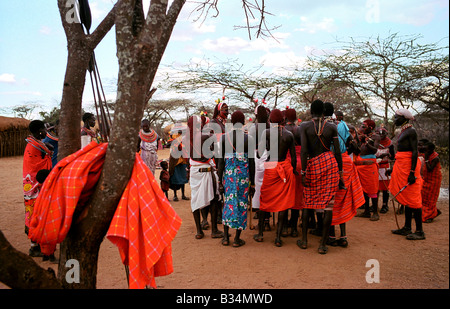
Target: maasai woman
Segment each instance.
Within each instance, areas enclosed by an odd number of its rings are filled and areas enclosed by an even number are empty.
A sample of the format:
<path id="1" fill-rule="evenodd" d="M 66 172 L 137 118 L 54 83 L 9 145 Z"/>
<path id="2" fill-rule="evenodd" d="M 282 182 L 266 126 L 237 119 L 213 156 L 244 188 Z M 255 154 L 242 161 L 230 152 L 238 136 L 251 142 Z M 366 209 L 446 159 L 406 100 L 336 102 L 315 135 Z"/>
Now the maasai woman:
<path id="1" fill-rule="evenodd" d="M 141 157 L 145 163 L 149 168 L 152 171 L 153 175 L 155 174 L 156 164 L 158 158 L 157 154 L 158 140 L 159 139 L 158 135 L 154 130 L 150 128 L 150 124 L 149 120 L 145 119 L 141 123 L 141 129 L 139 133 L 138 150 L 141 149 Z"/>
<path id="2" fill-rule="evenodd" d="M 245 244 L 244 240 L 240 239 L 240 234 L 247 226 L 247 212 L 250 182 L 254 193 L 254 160 L 248 156 L 249 144 L 249 139 L 253 139 L 243 131 L 243 126 L 245 122 L 245 116 L 241 111 L 237 111 L 232 114 L 231 119 L 234 127 L 232 131 L 223 135 L 221 139 L 221 149 L 223 150 L 224 158 L 220 160 L 218 172 L 219 178 L 219 187 L 224 194 L 224 204 L 222 220 L 224 227 L 224 236 L 222 242 L 223 245 L 229 245 L 229 228 L 236 229 L 236 233 L 232 247 L 239 247 Z M 254 145 L 251 140 L 250 145 Z"/>
<path id="3" fill-rule="evenodd" d="M 419 153 L 423 154 L 424 158 L 424 163 L 421 169 L 423 180 L 423 185 L 421 193 L 422 197 L 422 221 L 426 223 L 431 223 L 435 217 L 436 217 L 442 213 L 436 206 L 440 191 L 442 176 L 441 167 L 438 154 L 435 150 L 435 146 L 432 142 L 421 140 L 419 142 Z"/>
<path id="4" fill-rule="evenodd" d="M 23 186 L 25 210 L 25 231 L 27 235 L 29 231 L 31 217 L 33 213 L 35 201 L 39 194 L 41 185 L 36 178 L 37 172 L 44 169 L 49 170 L 52 168 L 52 159 L 51 161 L 52 151 L 41 141 L 46 135 L 45 123 L 39 120 L 30 121 L 29 128 L 31 135 L 26 138 L 27 144 L 25 149 L 23 161 Z M 33 242 L 31 242 L 31 247 L 29 251 L 29 255 L 34 257 L 41 256 L 41 254 L 39 246 Z"/>

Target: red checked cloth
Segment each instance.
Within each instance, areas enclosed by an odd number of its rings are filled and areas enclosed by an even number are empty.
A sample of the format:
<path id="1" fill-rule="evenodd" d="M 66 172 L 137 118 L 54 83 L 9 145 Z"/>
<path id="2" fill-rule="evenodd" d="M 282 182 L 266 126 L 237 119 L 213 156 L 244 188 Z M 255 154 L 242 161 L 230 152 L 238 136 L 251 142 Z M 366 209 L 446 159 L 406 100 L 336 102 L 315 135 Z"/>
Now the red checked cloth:
<path id="1" fill-rule="evenodd" d="M 181 220 L 169 203 L 150 170 L 137 154 L 131 178 L 122 196 L 107 234 L 107 238 L 118 247 L 123 263 L 129 266 L 129 289 L 143 288 L 147 285 L 156 286 L 154 277 L 167 275 L 173 272 L 171 249 L 171 243 L 181 225 Z"/>
<path id="2" fill-rule="evenodd" d="M 107 234 L 108 239 L 118 246 L 123 262 L 130 268 L 130 288 L 142 288 L 149 284 L 156 288 L 154 277 L 170 274 L 173 270 L 171 252 L 171 242 L 175 236 L 181 224 L 181 220 L 173 209 L 148 168 L 137 154 L 131 178 L 122 196 Z M 52 170 L 45 182 L 37 199 L 30 227 L 29 238 L 41 245 L 42 252 L 47 255 L 55 251 L 56 245 L 64 240 L 70 228 L 75 210 L 80 211 L 93 192 L 102 170 L 107 147 L 107 143 L 99 144 L 92 142 L 84 148 L 60 161 Z"/>
<path id="3" fill-rule="evenodd" d="M 332 152 L 327 151 L 309 160 L 307 165 L 306 174 L 306 185 L 304 188 L 304 196 L 305 208 L 310 209 L 323 209 L 327 207 L 329 203 L 334 197 L 338 188 L 339 181 L 338 164 Z"/>

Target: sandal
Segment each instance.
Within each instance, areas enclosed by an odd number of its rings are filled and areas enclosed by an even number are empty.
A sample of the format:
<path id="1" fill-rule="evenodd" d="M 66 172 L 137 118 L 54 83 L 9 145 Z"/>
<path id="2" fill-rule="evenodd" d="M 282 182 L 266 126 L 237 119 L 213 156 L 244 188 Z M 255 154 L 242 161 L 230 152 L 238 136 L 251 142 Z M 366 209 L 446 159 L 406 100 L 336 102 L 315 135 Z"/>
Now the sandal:
<path id="1" fill-rule="evenodd" d="M 218 231 L 211 233 L 211 237 L 214 238 L 222 238 L 224 235 L 225 234 L 221 231 Z"/>
<path id="2" fill-rule="evenodd" d="M 204 236 L 204 234 L 202 233 L 198 233 L 195 235 L 195 239 L 202 239 Z"/>
<path id="3" fill-rule="evenodd" d="M 347 237 L 341 237 L 337 242 L 338 246 L 345 248 L 349 245 L 348 244 Z"/>
<path id="4" fill-rule="evenodd" d="M 326 243 L 326 244 L 334 247 L 337 246 L 338 246 L 338 242 L 336 238 L 337 237 L 331 236 L 330 235 Z"/>
<path id="5" fill-rule="evenodd" d="M 282 242 L 280 238 L 276 238 L 275 241 L 275 246 L 277 247 L 281 247 L 282 246 Z"/>
<path id="6" fill-rule="evenodd" d="M 232 246 L 235 247 L 239 247 L 245 245 L 245 241 L 241 239 L 237 240 L 236 242 L 236 240 L 234 241 Z"/>
<path id="7" fill-rule="evenodd" d="M 263 236 L 259 234 L 255 234 L 253 237 L 253 239 L 257 242 L 263 242 Z"/>
<path id="8" fill-rule="evenodd" d="M 301 240 L 299 240 L 298 239 L 297 244 L 301 249 L 305 249 L 307 248 L 307 244 L 306 240 L 305 242 Z"/>
<path id="9" fill-rule="evenodd" d="M 228 246 L 229 244 L 229 239 L 227 239 L 223 238 L 221 242 L 223 246 Z"/>
<path id="10" fill-rule="evenodd" d="M 208 230 L 209 228 L 209 223 L 206 221 L 202 221 L 201 226 L 202 230 Z"/>
<path id="11" fill-rule="evenodd" d="M 319 254 L 326 254 L 328 251 L 328 247 L 324 246 L 319 246 L 318 250 Z"/>
<path id="12" fill-rule="evenodd" d="M 182 200 L 189 200 L 191 199 L 185 196 L 182 196 Z"/>

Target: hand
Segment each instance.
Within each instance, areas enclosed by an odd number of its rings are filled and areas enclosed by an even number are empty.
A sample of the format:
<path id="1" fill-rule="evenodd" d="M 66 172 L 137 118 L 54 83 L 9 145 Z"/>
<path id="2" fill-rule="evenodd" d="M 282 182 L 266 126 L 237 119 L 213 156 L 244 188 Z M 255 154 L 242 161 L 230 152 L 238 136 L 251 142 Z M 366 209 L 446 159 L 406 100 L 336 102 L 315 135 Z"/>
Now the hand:
<path id="1" fill-rule="evenodd" d="M 415 177 L 413 172 L 410 172 L 409 176 L 408 177 L 408 184 L 410 184 L 410 185 L 415 183 L 416 179 L 416 177 Z"/>
<path id="2" fill-rule="evenodd" d="M 392 169 L 387 169 L 385 172 L 385 176 L 388 177 L 391 175 L 392 171 Z"/>
<path id="3" fill-rule="evenodd" d="M 252 199 L 255 193 L 255 187 L 254 186 L 250 186 L 249 190 L 249 194 Z"/>
<path id="4" fill-rule="evenodd" d="M 224 188 L 222 182 L 219 182 L 219 193 L 222 194 L 224 193 Z"/>
<path id="5" fill-rule="evenodd" d="M 306 175 L 301 175 L 302 183 L 303 187 L 307 187 L 306 182 Z"/>

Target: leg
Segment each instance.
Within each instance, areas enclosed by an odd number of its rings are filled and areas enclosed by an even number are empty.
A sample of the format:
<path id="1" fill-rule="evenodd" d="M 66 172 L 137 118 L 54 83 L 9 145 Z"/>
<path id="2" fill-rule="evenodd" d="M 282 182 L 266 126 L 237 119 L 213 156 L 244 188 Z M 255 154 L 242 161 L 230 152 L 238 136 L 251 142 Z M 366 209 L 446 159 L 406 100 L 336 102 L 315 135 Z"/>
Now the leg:
<path id="1" fill-rule="evenodd" d="M 363 194 L 364 196 L 365 201 L 364 208 L 364 212 L 360 214 L 357 215 L 357 217 L 359 217 L 370 218 L 371 214 L 370 213 L 370 200 L 369 196 L 365 193 Z"/>
<path id="2" fill-rule="evenodd" d="M 181 187 L 182 199 L 185 200 L 189 200 L 189 198 L 185 196 L 185 184 L 182 184 Z"/>
<path id="3" fill-rule="evenodd" d="M 222 245 L 227 246 L 229 245 L 229 227 L 226 225 L 224 225 L 224 233 L 222 241 Z"/>
<path id="4" fill-rule="evenodd" d="M 178 201 L 177 192 L 177 190 L 175 189 L 173 189 L 174 195 L 173 201 Z"/>
<path id="5" fill-rule="evenodd" d="M 211 205 L 211 222 L 212 232 L 211 234 L 212 238 L 219 238 L 223 237 L 223 232 L 219 231 L 217 227 L 218 214 L 218 210 L 220 202 L 216 199 L 213 199 L 211 202 L 210 207 Z"/>
<path id="6" fill-rule="evenodd" d="M 208 219 L 207 221 L 209 211 L 210 211 L 211 206 L 210 205 L 201 209 L 202 221 L 201 223 L 202 227 L 203 230 L 207 230 L 209 228 Z"/>
<path id="7" fill-rule="evenodd" d="M 277 247 L 281 247 L 282 245 L 281 237 L 283 233 L 283 231 L 285 220 L 286 215 L 288 210 L 283 210 L 285 211 L 280 211 L 278 214 L 278 224 L 276 233 L 275 244 Z"/>
<path id="8" fill-rule="evenodd" d="M 407 207 L 405 207 L 405 222 L 404 227 L 400 228 L 402 229 L 393 230 L 391 231 L 392 233 L 404 236 L 408 236 L 407 235 L 412 233 L 411 227 L 412 219 L 412 212 L 411 208 Z"/>
<path id="9" fill-rule="evenodd" d="M 319 250 L 318 250 L 320 254 L 326 254 L 328 250 L 327 246 L 326 248 L 326 243 L 328 239 L 330 229 L 332 220 L 332 210 L 325 210 L 324 212 L 323 225 L 323 229 L 322 236 L 319 247 Z"/>
<path id="10" fill-rule="evenodd" d="M 330 228 L 329 232 L 329 236 L 327 241 L 326 243 L 327 245 L 336 246 L 338 245 L 338 243 L 336 239 L 335 231 L 335 227 L 333 224 Z"/>
<path id="11" fill-rule="evenodd" d="M 253 237 L 254 240 L 258 242 L 262 242 L 263 240 L 264 223 L 266 214 L 267 213 L 261 210 L 258 210 L 258 234 L 255 234 Z"/>
<path id="12" fill-rule="evenodd" d="M 236 229 L 236 233 L 233 244 L 233 247 L 239 247 L 244 245 L 245 243 L 245 241 L 241 239 L 240 240 L 240 235 L 242 231 L 243 230 L 238 229 L 237 231 Z"/>
<path id="13" fill-rule="evenodd" d="M 422 208 L 418 208 L 416 209 L 412 209 L 413 214 L 416 226 L 416 231 L 406 236 L 407 239 L 412 240 L 421 240 L 425 239 L 425 233 L 423 232 L 422 225 Z"/>
<path id="14" fill-rule="evenodd" d="M 378 197 L 371 198 L 372 200 L 372 202 L 373 212 L 370 218 L 370 221 L 377 221 L 379 220 L 378 207 Z"/>
<path id="15" fill-rule="evenodd" d="M 314 215 L 314 210 L 310 209 L 303 209 L 302 212 L 302 239 L 297 241 L 297 245 L 302 249 L 306 249 L 307 247 L 307 237 L 308 227 L 309 217 L 312 215 L 310 214 Z"/>
<path id="16" fill-rule="evenodd" d="M 346 223 L 342 223 L 341 225 L 340 223 L 340 228 L 341 232 L 340 239 L 338 241 L 338 245 L 345 248 L 346 246 L 347 248 L 348 244 L 346 233 Z"/>
<path id="17" fill-rule="evenodd" d="M 298 230 L 297 225 L 298 227 L 298 222 L 300 211 L 299 209 L 291 209 L 291 217 L 289 223 L 289 224 L 291 227 L 291 236 L 294 237 L 298 237 Z"/>
<path id="18" fill-rule="evenodd" d="M 288 215 L 289 209 L 285 211 L 286 213 L 285 215 L 281 216 L 279 212 L 278 219 L 278 223 L 281 217 L 282 217 L 283 218 L 282 227 L 281 236 L 283 237 L 287 237 L 289 235 L 288 232 L 288 225 L 289 227 L 288 220 Z"/>
<path id="19" fill-rule="evenodd" d="M 387 213 L 389 209 L 388 204 L 389 197 L 389 193 L 386 189 L 385 191 L 382 191 L 382 207 L 380 211 L 380 213 Z"/>
<path id="20" fill-rule="evenodd" d="M 312 234 L 317 236 L 321 236 L 322 235 L 323 227 L 323 215 L 324 215 L 322 211 L 320 210 L 321 211 L 316 210 L 315 213 L 316 213 L 317 221 L 316 228 L 310 232 Z"/>
<path id="21" fill-rule="evenodd" d="M 204 234 L 201 228 L 200 219 L 200 210 L 196 209 L 193 213 L 195 223 L 197 232 L 195 236 L 196 239 L 200 239 L 204 237 Z"/>

